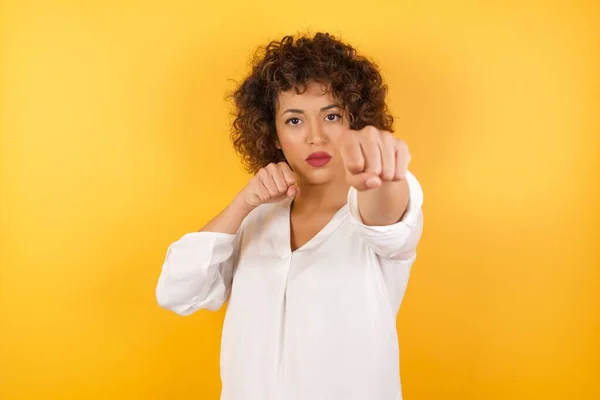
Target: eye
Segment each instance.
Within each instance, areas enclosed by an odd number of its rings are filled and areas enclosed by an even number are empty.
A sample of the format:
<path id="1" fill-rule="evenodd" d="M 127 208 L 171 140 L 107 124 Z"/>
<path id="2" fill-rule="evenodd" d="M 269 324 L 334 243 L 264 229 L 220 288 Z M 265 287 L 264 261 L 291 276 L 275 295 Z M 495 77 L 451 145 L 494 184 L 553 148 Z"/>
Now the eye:
<path id="1" fill-rule="evenodd" d="M 295 117 L 289 119 L 284 123 L 286 124 L 296 126 L 294 125 L 299 125 L 301 121 L 300 120 L 299 118 Z"/>
<path id="2" fill-rule="evenodd" d="M 340 114 L 334 113 L 336 114 L 329 114 L 326 116 L 326 120 L 330 122 L 334 122 L 342 118 Z"/>

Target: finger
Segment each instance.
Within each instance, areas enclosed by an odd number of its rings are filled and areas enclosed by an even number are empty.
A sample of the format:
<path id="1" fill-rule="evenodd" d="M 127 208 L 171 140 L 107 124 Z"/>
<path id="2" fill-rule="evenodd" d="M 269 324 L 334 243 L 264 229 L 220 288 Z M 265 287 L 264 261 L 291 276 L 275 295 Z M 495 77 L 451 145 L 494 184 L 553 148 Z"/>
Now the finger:
<path id="1" fill-rule="evenodd" d="M 279 195 L 286 193 L 287 190 L 289 185 L 287 184 L 281 167 L 277 166 L 273 170 L 271 175 L 277 189 Z"/>
<path id="2" fill-rule="evenodd" d="M 279 196 L 278 190 L 272 177 L 272 173 L 264 167 L 259 173 L 259 177 L 260 181 L 271 197 L 275 197 Z"/>
<path id="3" fill-rule="evenodd" d="M 396 171 L 396 140 L 392 134 L 388 132 L 384 132 L 381 139 L 380 144 L 380 149 L 382 165 L 382 170 L 381 177 L 383 181 L 391 181 L 395 179 Z"/>
<path id="4" fill-rule="evenodd" d="M 271 197 L 271 196 L 266 188 L 262 183 L 263 182 L 259 180 L 254 191 L 256 196 L 259 198 L 261 203 L 265 203 L 269 201 Z"/>
<path id="5" fill-rule="evenodd" d="M 355 174 L 363 172 L 365 167 L 365 162 L 364 158 L 358 138 L 352 130 L 347 132 L 348 137 L 344 141 L 340 149 L 340 153 L 345 167 L 351 174 Z"/>
<path id="6" fill-rule="evenodd" d="M 395 175 L 394 179 L 396 181 L 405 179 L 411 157 L 408 147 L 403 141 L 399 141 L 396 147 L 395 154 L 396 165 L 395 168 Z"/>
<path id="7" fill-rule="evenodd" d="M 382 183 L 381 179 L 378 175 L 368 172 L 363 173 L 351 175 L 347 178 L 348 183 L 352 186 L 359 191 L 363 191 L 379 187 Z"/>
<path id="8" fill-rule="evenodd" d="M 382 167 L 380 145 L 380 133 L 374 128 L 371 129 L 366 129 L 363 135 L 361 135 L 361 147 L 365 162 L 365 167 L 364 171 L 373 173 L 380 176 Z"/>
<path id="9" fill-rule="evenodd" d="M 288 164 L 284 162 L 281 162 L 277 165 L 279 165 L 285 180 L 288 186 L 292 186 L 292 185 L 296 184 L 297 180 L 296 181 L 295 173 L 293 172 Z"/>

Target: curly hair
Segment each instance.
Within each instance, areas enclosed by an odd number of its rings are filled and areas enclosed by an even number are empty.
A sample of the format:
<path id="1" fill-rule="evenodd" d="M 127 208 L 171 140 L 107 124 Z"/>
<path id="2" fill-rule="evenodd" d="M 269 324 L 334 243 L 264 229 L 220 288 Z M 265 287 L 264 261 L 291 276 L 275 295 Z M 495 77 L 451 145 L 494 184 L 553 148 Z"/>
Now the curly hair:
<path id="1" fill-rule="evenodd" d="M 329 33 L 317 33 L 312 37 L 303 36 L 296 39 L 292 36 L 286 36 L 279 41 L 271 41 L 265 48 L 259 48 L 252 63 L 251 73 L 237 88 L 232 95 L 235 108 L 231 134 L 233 146 L 242 159 L 248 172 L 255 173 L 270 163 L 286 161 L 282 151 L 276 148 L 275 110 L 277 95 L 281 92 L 294 88 L 298 94 L 305 93 L 308 83 L 315 82 L 326 85 L 330 88 L 333 96 L 344 108 L 348 114 L 351 129 L 359 129 L 371 125 L 379 129 L 392 132 L 393 117 L 389 113 L 385 100 L 387 88 L 376 65 L 363 56 L 359 55 L 353 47 L 337 39 Z"/>

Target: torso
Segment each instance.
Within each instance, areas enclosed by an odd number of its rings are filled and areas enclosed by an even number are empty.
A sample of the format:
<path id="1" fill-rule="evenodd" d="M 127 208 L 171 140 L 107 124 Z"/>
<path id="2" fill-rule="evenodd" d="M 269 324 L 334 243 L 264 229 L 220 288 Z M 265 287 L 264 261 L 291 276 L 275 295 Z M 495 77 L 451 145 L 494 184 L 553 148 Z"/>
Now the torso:
<path id="1" fill-rule="evenodd" d="M 333 214 L 311 215 L 290 213 L 290 203 L 263 205 L 246 221 L 223 330 L 221 353 L 222 400 L 298 400 L 363 399 L 401 400 L 397 336 L 395 327 L 397 307 L 403 294 L 409 270 L 393 260 L 380 260 L 366 245 L 351 225 L 347 205 Z M 383 270 L 390 271 L 391 284 L 387 285 Z"/>

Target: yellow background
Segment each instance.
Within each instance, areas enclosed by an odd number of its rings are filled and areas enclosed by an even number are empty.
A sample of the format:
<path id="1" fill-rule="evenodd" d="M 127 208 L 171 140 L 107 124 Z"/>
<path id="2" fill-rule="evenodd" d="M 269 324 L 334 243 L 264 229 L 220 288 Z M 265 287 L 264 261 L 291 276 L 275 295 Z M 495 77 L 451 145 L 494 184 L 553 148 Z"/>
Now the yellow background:
<path id="1" fill-rule="evenodd" d="M 248 179 L 229 144 L 229 106 L 224 97 L 244 75 L 254 47 L 292 32 L 325 30 L 340 35 L 379 63 L 390 88 L 390 103 L 399 136 L 407 140 L 413 155 L 412 171 L 419 177 L 425 192 L 426 226 L 408 293 L 399 317 L 405 399 L 599 399 L 599 338 L 598 166 L 600 91 L 600 7 L 596 1 L 316 1 L 276 2 L 254 1 L 10 1 L 0 2 L 0 251 L 0 399 L 217 399 L 220 386 L 218 360 L 223 313 L 200 312 L 186 319 L 157 308 L 153 293 L 167 246 L 186 232 L 197 229 L 224 206 Z"/>

